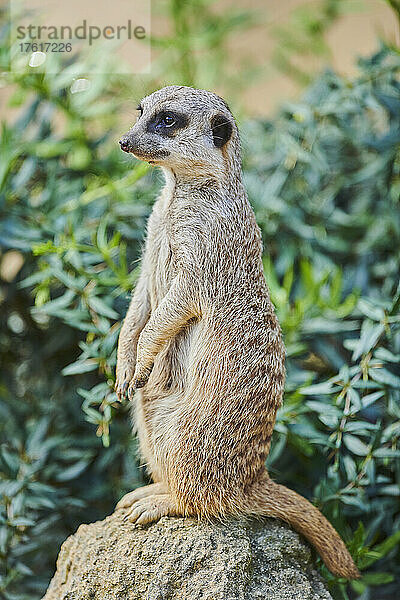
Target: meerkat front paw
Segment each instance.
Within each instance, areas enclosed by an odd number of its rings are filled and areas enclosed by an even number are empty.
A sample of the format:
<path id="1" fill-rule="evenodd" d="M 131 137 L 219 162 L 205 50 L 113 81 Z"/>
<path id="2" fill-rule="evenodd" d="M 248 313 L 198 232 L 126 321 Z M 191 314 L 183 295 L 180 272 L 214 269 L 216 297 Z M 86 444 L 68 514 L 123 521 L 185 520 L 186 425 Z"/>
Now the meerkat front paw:
<path id="1" fill-rule="evenodd" d="M 135 371 L 135 367 L 134 363 L 128 362 L 123 362 L 119 360 L 117 364 L 116 381 L 114 388 L 119 400 L 122 400 L 126 397 L 130 383 L 132 380 Z"/>
<path id="2" fill-rule="evenodd" d="M 142 525 L 157 521 L 163 516 L 182 516 L 178 508 L 172 498 L 169 494 L 162 494 L 158 495 L 151 495 L 136 501 L 124 519 Z"/>
<path id="3" fill-rule="evenodd" d="M 142 388 L 147 383 L 153 368 L 153 363 L 151 366 L 147 367 L 137 364 L 134 374 L 129 386 L 128 391 L 128 396 L 130 399 L 133 395 L 136 389 Z"/>

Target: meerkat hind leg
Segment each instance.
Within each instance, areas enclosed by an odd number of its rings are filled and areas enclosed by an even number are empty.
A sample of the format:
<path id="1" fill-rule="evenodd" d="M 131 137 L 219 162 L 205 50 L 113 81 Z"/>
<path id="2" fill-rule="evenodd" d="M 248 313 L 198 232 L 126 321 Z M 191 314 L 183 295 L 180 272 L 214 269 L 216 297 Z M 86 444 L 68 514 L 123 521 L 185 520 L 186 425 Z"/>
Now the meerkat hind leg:
<path id="1" fill-rule="evenodd" d="M 167 491 L 167 487 L 164 483 L 160 482 L 140 487 L 124 495 L 119 501 L 116 506 L 116 510 L 129 508 L 136 502 L 151 495 L 165 494 Z"/>
<path id="2" fill-rule="evenodd" d="M 157 521 L 164 516 L 183 516 L 170 494 L 166 493 L 167 494 L 151 495 L 136 501 L 125 518 L 131 522 L 143 525 L 146 524 Z"/>

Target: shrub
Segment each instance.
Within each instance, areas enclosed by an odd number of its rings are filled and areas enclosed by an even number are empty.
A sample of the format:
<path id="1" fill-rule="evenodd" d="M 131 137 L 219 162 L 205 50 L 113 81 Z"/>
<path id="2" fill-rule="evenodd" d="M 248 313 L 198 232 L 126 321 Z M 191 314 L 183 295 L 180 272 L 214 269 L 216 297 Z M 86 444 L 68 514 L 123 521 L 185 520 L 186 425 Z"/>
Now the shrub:
<path id="1" fill-rule="evenodd" d="M 117 147 L 118 80 L 97 79 L 87 91 L 72 95 L 68 71 L 62 77 L 31 74 L 17 77 L 13 102 L 25 106 L 17 122 L 2 129 L 0 183 L 0 243 L 2 249 L 0 415 L 1 446 L 0 465 L 0 593 L 5 599 L 40 597 L 49 579 L 60 542 L 81 522 L 105 516 L 122 492 L 139 484 L 142 476 L 135 458 L 135 442 L 131 439 L 127 405 L 118 403 L 113 388 L 117 335 L 137 274 L 136 265 L 147 215 L 161 181 L 147 166 L 123 157 Z M 400 98 L 398 76 L 400 64 L 398 53 L 385 48 L 361 64 L 361 78 L 349 83 L 329 71 L 318 78 L 300 104 L 288 105 L 273 122 L 252 121 L 244 125 L 246 182 L 266 243 L 265 269 L 286 339 L 288 379 L 285 404 L 279 414 L 273 447 L 268 463 L 274 477 L 315 500 L 346 539 L 360 567 L 367 571 L 361 581 L 347 587 L 324 571 L 338 597 L 359 593 L 365 599 L 374 597 L 373 586 L 379 585 L 379 598 L 392 597 L 398 586 L 399 467 L 400 395 L 399 274 L 400 225 L 398 215 Z"/>
<path id="2" fill-rule="evenodd" d="M 328 71 L 313 84 L 300 103 L 286 105 L 274 123 L 250 122 L 247 134 L 248 151 L 245 166 L 247 185 L 268 250 L 267 277 L 283 328 L 288 351 L 288 377 L 285 404 L 278 417 L 275 441 L 268 463 L 276 477 L 307 495 L 313 482 L 314 498 L 347 540 L 355 530 L 350 546 L 362 570 L 385 557 L 352 587 L 363 598 L 388 597 L 399 589 L 398 552 L 399 530 L 400 336 L 400 211 L 400 112 L 399 53 L 383 48 L 376 55 L 360 62 L 361 74 L 357 80 L 349 82 Z M 375 595 L 370 586 L 388 583 Z M 341 586 L 339 591 L 345 596 L 345 587 Z"/>

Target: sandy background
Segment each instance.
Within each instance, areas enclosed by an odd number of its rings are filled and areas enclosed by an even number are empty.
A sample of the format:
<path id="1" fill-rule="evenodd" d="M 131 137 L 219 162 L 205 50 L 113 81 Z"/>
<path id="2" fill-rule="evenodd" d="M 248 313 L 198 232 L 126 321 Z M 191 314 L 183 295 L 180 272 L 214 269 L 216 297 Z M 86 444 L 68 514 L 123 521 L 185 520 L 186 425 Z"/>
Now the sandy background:
<path id="1" fill-rule="evenodd" d="M 273 35 L 273 31 L 276 26 L 288 24 L 292 11 L 300 6 L 313 6 L 313 1 L 297 0 L 247 0 L 240 2 L 232 0 L 220 0 L 216 10 L 229 10 L 232 6 L 256 11 L 260 16 L 259 23 L 248 31 L 234 35 L 230 43 L 230 61 L 232 69 L 238 68 L 243 57 L 263 68 L 263 76 L 242 91 L 242 101 L 248 114 L 271 115 L 282 100 L 297 98 L 301 88 L 294 81 L 274 68 L 271 63 L 271 57 L 277 42 Z M 382 37 L 400 45 L 400 36 L 398 26 L 391 10 L 384 0 L 366 0 L 360 3 L 356 0 L 347 0 L 348 13 L 339 19 L 326 35 L 331 54 L 326 59 L 316 56 L 305 61 L 308 65 L 317 69 L 323 68 L 324 64 L 329 64 L 341 74 L 351 76 L 356 72 L 355 62 L 357 57 L 368 55 L 377 48 L 377 38 Z M 168 31 L 168 24 L 162 16 L 156 13 L 153 7 L 152 16 L 152 31 L 155 35 Z M 0 109 L 2 117 L 8 118 L 13 112 L 6 106 L 10 91 L 3 87 L 0 91 Z M 115 19 L 115 7 L 111 1 L 102 5 L 101 20 Z M 63 10 L 70 10 L 72 5 L 67 3 Z M 224 92 L 222 85 L 218 92 Z M 0 0 L 0 4 L 5 4 L 4 0 Z"/>

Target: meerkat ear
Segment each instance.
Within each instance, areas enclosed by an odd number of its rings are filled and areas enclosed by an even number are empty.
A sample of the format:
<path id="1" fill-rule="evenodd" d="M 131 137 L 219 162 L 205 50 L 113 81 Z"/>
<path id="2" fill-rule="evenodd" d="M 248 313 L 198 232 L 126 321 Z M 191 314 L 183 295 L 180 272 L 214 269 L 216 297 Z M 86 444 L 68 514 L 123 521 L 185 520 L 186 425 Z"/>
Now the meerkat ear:
<path id="1" fill-rule="evenodd" d="M 218 148 L 222 148 L 228 141 L 231 137 L 233 129 L 232 124 L 228 117 L 227 117 L 221 113 L 212 117 L 211 121 L 211 125 L 214 145 Z"/>

